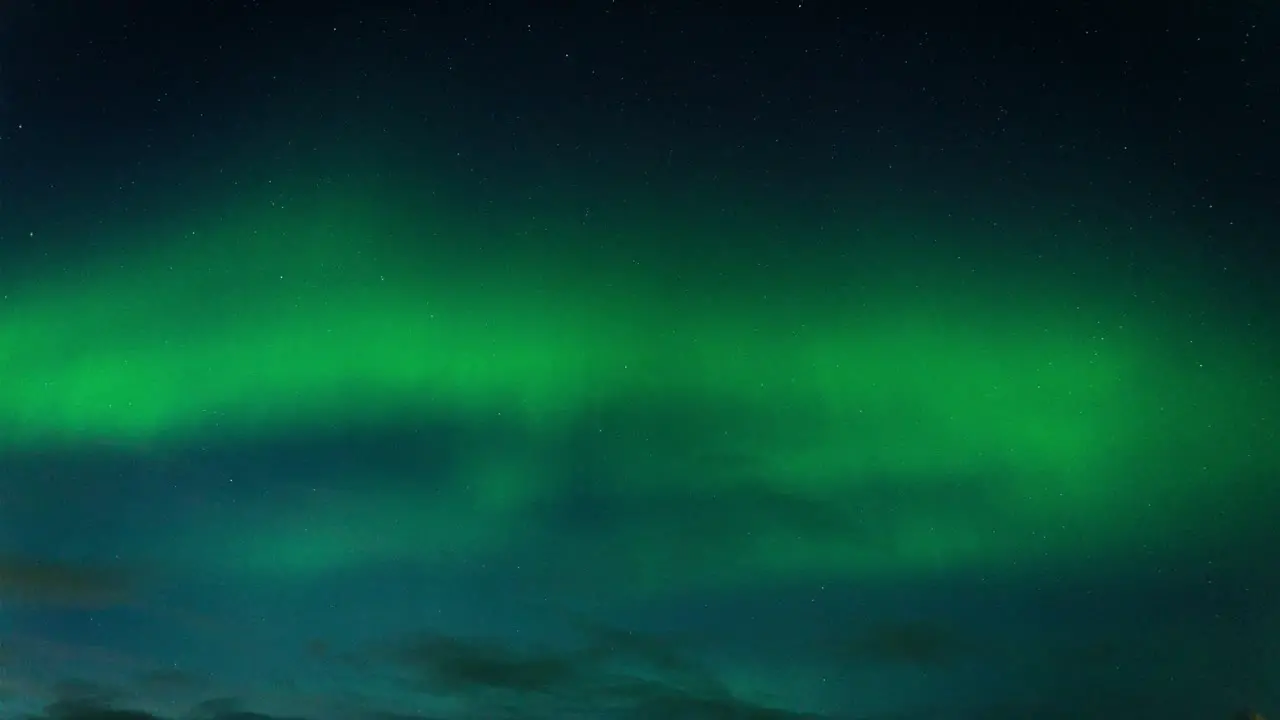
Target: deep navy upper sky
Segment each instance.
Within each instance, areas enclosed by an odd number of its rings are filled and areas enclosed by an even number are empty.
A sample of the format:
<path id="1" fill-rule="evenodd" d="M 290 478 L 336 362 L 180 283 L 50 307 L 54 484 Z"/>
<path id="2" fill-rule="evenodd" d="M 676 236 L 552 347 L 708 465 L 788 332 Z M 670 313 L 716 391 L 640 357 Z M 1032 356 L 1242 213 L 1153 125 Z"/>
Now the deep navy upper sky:
<path id="1" fill-rule="evenodd" d="M 13 0 L 0 6 L 0 720 L 492 719 L 951 720 L 1207 719 L 1280 714 L 1280 332 L 1276 242 L 1280 224 L 1280 12 L 1265 2 L 871 4 L 278 2 Z"/>

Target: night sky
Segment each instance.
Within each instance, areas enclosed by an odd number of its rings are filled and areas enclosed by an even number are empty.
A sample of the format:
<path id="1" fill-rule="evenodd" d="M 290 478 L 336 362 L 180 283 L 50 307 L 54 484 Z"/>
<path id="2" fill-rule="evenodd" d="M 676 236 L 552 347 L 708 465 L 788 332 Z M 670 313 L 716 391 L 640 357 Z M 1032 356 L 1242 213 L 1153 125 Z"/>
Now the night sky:
<path id="1" fill-rule="evenodd" d="M 517 3 L 7 0 L 0 4 L 0 720 L 1081 720 L 1226 720 L 1240 708 L 1280 715 L 1280 244 L 1280 7 L 1261 1 L 970 3 L 658 2 Z"/>

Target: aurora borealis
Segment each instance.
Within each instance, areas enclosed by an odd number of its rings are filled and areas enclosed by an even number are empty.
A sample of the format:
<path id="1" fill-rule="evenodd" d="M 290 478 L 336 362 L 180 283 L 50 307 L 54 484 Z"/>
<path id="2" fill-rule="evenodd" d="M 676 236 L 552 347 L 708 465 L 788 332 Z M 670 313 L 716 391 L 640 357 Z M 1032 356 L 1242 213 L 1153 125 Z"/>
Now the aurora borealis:
<path id="1" fill-rule="evenodd" d="M 189 237 L 68 271 L 69 280 L 16 287 L 8 300 L 16 321 L 4 328 L 5 355 L 25 380 L 4 392 L 5 435 L 16 448 L 83 442 L 142 449 L 335 431 L 334 426 L 437 420 L 440 416 L 482 435 L 492 426 L 524 448 L 478 481 L 460 501 L 498 512 L 491 531 L 465 532 L 484 549 L 533 503 L 563 494 L 564 471 L 554 457 L 571 445 L 623 465 L 620 492 L 667 497 L 748 489 L 837 507 L 852 494 L 851 515 L 830 522 L 855 526 L 860 485 L 898 478 L 925 495 L 962 477 L 1010 477 L 990 501 L 994 524 L 908 511 L 879 548 L 866 553 L 858 538 L 765 538 L 738 548 L 784 573 L 798 563 L 821 571 L 911 568 L 920 563 L 1014 562 L 1021 556 L 1093 554 L 1128 532 L 1134 516 L 1152 496 L 1222 492 L 1220 476 L 1274 472 L 1278 458 L 1266 412 L 1278 404 L 1263 347 L 1179 320 L 1192 297 L 1159 304 L 1110 296 L 1050 269 L 1021 271 L 983 256 L 968 265 L 907 247 L 898 258 L 856 253 L 825 282 L 798 268 L 755 272 L 688 263 L 681 273 L 718 276 L 714 287 L 684 282 L 659 263 L 584 257 L 591 235 L 579 229 L 548 259 L 505 247 L 497 270 L 457 248 L 416 247 L 415 234 L 431 221 L 343 190 L 342 199 L 303 201 L 293 210 L 245 212 L 243 225 L 189 219 Z M 275 513 L 245 551 L 278 572 L 309 564 L 316 571 L 365 557 L 359 531 L 344 526 L 330 561 L 322 528 L 293 529 Z M 1198 505 L 1152 509 L 1142 532 L 1154 542 L 1173 542 Z M 434 555 L 436 545 L 413 530 L 385 552 Z M 1215 468 L 1202 485 L 1187 486 L 1186 467 Z M 891 268 L 915 282 L 877 278 L 865 265 Z M 378 526 L 385 510 L 370 507 L 363 521 Z M 404 507 L 406 525 L 427 508 Z M 1126 509 L 1099 521 L 1101 507 Z"/>
<path id="2" fill-rule="evenodd" d="M 1125 89 L 1018 104 L 1019 78 L 991 67 L 981 95 L 951 77 L 964 43 L 912 50 L 921 33 L 884 16 L 801 42 L 814 18 L 794 17 L 744 86 L 717 96 L 680 73 L 733 67 L 765 28 L 747 23 L 630 82 L 671 88 L 643 108 L 631 86 L 596 79 L 640 52 L 582 39 L 586 28 L 624 32 L 609 18 L 558 20 L 533 40 L 536 13 L 519 21 L 420 13 L 388 3 L 303 17 L 265 8 L 194 12 L 240 45 L 208 35 L 180 49 L 159 30 L 174 14 L 138 2 L 128 42 L 57 10 L 18 13 L 40 38 L 7 62 L 105 46 L 101 70 L 32 71 L 6 104 L 0 259 L 0 641 L 5 706 L 14 717 L 81 717 L 106 705 L 167 717 L 233 717 L 238 709 L 283 717 L 564 718 L 1069 718 L 1176 707 L 1208 712 L 1280 701 L 1280 584 L 1265 549 L 1280 546 L 1274 518 L 1280 497 L 1280 343 L 1260 248 L 1271 215 L 1220 166 L 1218 196 L 1182 207 L 1180 182 L 1146 160 L 1170 153 L 1137 122 L 1106 125 Z M 865 68 L 789 91 L 788 52 L 845 37 L 872 67 L 927 62 L 933 115 L 903 119 L 908 70 L 883 87 L 846 88 Z M 640 46 L 686 25 L 670 18 L 625 37 Z M 1184 149 L 1184 163 L 1203 175 L 1208 154 Z M 1233 220 L 1206 220 L 1197 208 L 1214 202 Z M 140 46 L 169 60 L 139 71 Z M 1010 124 L 994 133 L 974 105 Z M 91 138 L 77 109 L 101 114 Z M 559 54 L 578 63 L 559 80 Z M 101 85 L 121 94 L 99 108 Z"/>

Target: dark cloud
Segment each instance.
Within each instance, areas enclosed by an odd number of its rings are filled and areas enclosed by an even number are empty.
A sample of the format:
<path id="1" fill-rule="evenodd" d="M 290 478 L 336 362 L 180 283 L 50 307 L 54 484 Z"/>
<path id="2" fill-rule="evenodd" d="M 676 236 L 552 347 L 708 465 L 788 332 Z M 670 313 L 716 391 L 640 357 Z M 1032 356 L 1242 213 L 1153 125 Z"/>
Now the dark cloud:
<path id="1" fill-rule="evenodd" d="M 0 599 L 47 604 L 83 607 L 98 607 L 122 604 L 129 601 L 135 589 L 135 579 L 129 574 L 119 569 L 103 565 L 80 565 L 55 561 L 10 556 L 0 556 Z"/>
<path id="2" fill-rule="evenodd" d="M 47 706 L 41 714 L 28 716 L 27 720 L 179 720 L 140 710 L 121 708 L 109 703 L 93 700 L 58 700 Z M 195 711 L 188 715 L 185 720 L 304 720 L 300 718 L 283 717 L 229 708 L 208 713 Z"/>
<path id="3" fill-rule="evenodd" d="M 435 716 L 429 716 L 418 714 L 409 714 L 390 712 L 377 711 L 375 712 L 365 713 L 358 716 L 364 720 L 445 720 L 447 719 Z"/>
<path id="4" fill-rule="evenodd" d="M 100 683 L 77 679 L 63 679 L 54 683 L 51 689 L 58 702 L 69 703 L 90 703 L 107 704 L 119 701 L 125 697 L 124 690 Z"/>
<path id="5" fill-rule="evenodd" d="M 77 682 L 59 683 L 54 693 L 56 699 L 45 707 L 41 713 L 27 716 L 26 720 L 306 720 L 300 717 L 272 715 L 246 710 L 239 701 L 233 698 L 214 698 L 198 703 L 186 712 L 173 715 L 162 715 L 129 707 L 129 700 L 122 695 L 99 687 Z"/>
<path id="6" fill-rule="evenodd" d="M 577 680 L 578 666 L 572 656 L 534 652 L 522 652 L 494 642 L 459 639 L 441 635 L 423 634 L 401 643 L 390 654 L 399 667 L 408 673 L 412 684 L 422 689 L 437 693 L 459 695 L 490 691 L 505 691 L 521 693 L 545 693 L 566 688 Z"/>
<path id="7" fill-rule="evenodd" d="M 679 652 L 677 647 L 661 638 L 597 624 L 581 623 L 582 641 L 570 649 L 538 650 L 512 647 L 495 641 L 460 638 L 428 633 L 407 638 L 379 651 L 384 663 L 405 680 L 411 689 L 432 695 L 461 698 L 481 710 L 484 716 L 539 719 L 582 716 L 626 720 L 646 718 L 714 720 L 818 720 L 821 716 L 755 704 L 735 696 L 713 673 Z"/>
<path id="8" fill-rule="evenodd" d="M 912 620 L 887 622 L 876 626 L 856 637 L 851 647 L 854 659 L 880 663 L 889 663 L 936 667 L 954 662 L 973 649 L 970 640 L 943 623 L 927 620 Z"/>
<path id="9" fill-rule="evenodd" d="M 243 712 L 242 703 L 237 699 L 229 697 L 217 697 L 204 700 L 198 703 L 189 711 L 188 716 L 193 720 L 210 720 Z"/>
<path id="10" fill-rule="evenodd" d="M 757 705 L 726 695 L 708 697 L 687 691 L 662 682 L 633 681 L 603 689 L 597 696 L 607 700 L 613 711 L 608 717 L 629 720 L 660 718 L 667 720 L 826 720 L 826 716 Z"/>
<path id="11" fill-rule="evenodd" d="M 31 720 L 38 720 L 42 718 L 49 720 L 160 720 L 150 713 L 136 710 L 118 709 L 91 701 L 57 701 L 46 707 L 43 715 L 36 716 Z"/>
<path id="12" fill-rule="evenodd" d="M 728 694 L 728 690 L 712 671 L 687 656 L 676 643 L 662 636 L 580 620 L 578 625 L 587 643 L 586 654 L 594 662 L 605 664 L 614 663 L 630 667 L 632 671 L 646 672 L 664 678 L 667 683 L 699 693 L 721 696 Z"/>
<path id="13" fill-rule="evenodd" d="M 200 688 L 204 685 L 203 681 L 198 677 L 190 673 L 173 668 L 163 668 L 141 673 L 134 683 L 143 694 L 157 694 L 187 692 Z"/>
<path id="14" fill-rule="evenodd" d="M 290 715 L 269 715 L 264 712 L 253 712 L 246 710 L 239 710 L 235 712 L 227 712 L 227 714 L 211 716 L 209 720 L 306 720 L 301 717 Z"/>
<path id="15" fill-rule="evenodd" d="M 125 709 L 131 699 L 128 693 L 121 688 L 79 679 L 63 679 L 53 683 L 50 692 L 54 699 L 45 708 L 43 716 L 60 720 L 144 720 L 150 717 L 149 713 Z"/>

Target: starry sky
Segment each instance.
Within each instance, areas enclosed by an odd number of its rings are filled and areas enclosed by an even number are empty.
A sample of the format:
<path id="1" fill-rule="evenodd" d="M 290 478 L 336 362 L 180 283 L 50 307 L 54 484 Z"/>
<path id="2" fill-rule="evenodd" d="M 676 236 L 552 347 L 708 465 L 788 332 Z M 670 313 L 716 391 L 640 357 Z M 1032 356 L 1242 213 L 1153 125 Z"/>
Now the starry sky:
<path id="1" fill-rule="evenodd" d="M 1016 720 L 1223 718 L 1243 707 L 1280 715 L 1280 292 L 1271 286 L 1280 265 L 1280 13 L 1269 2 L 1193 0 L 1119 8 L 1100 2 L 894 4 L 665 2 L 517 3 L 7 0 L 0 8 L 0 720 Z"/>

